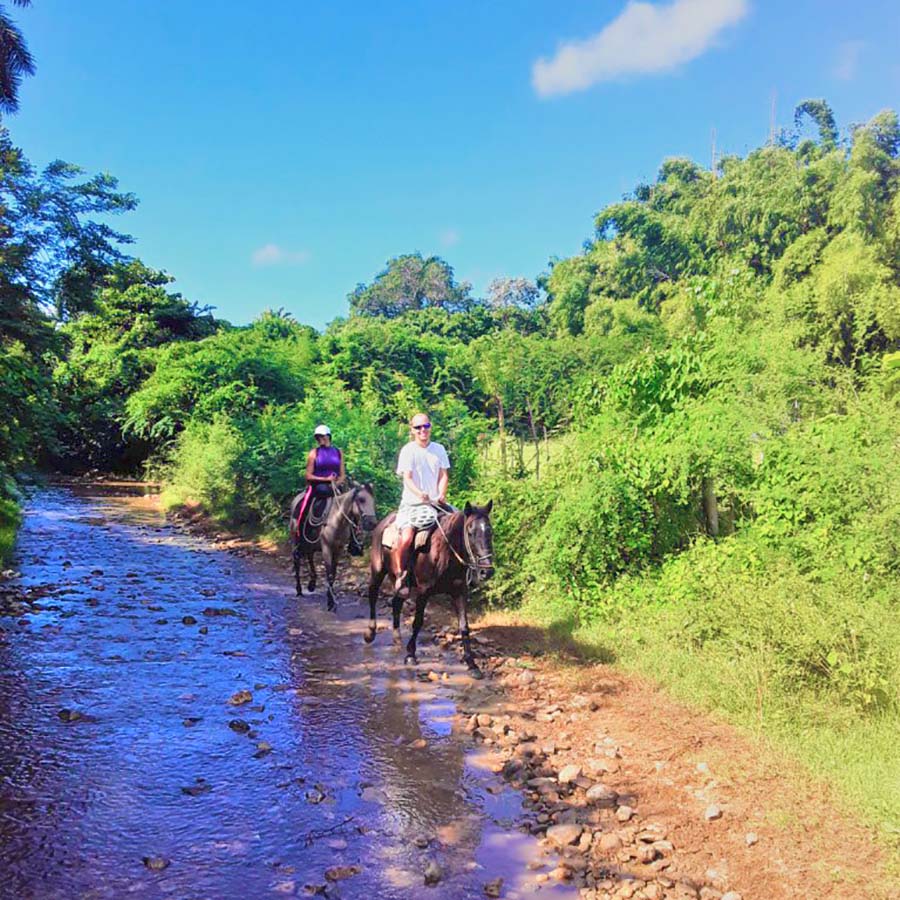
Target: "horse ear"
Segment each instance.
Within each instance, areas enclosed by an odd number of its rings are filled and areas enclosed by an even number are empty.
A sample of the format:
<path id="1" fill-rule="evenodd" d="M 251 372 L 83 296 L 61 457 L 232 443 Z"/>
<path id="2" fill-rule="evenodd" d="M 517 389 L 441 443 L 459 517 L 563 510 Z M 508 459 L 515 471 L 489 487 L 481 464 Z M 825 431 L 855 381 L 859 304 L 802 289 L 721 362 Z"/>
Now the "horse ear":
<path id="1" fill-rule="evenodd" d="M 464 508 L 464 514 L 465 516 L 469 516 L 472 512 L 472 508 L 471 503 L 467 501 Z"/>
<path id="2" fill-rule="evenodd" d="M 493 506 L 493 500 L 491 499 L 485 508 L 485 513 L 490 516 Z"/>

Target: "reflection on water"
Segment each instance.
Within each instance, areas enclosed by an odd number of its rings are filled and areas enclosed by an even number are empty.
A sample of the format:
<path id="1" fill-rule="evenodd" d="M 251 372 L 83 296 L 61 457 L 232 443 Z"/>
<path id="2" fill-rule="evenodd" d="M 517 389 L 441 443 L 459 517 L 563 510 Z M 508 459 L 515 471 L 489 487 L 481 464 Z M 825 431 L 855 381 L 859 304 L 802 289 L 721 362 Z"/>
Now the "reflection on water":
<path id="1" fill-rule="evenodd" d="M 503 790 L 483 767 L 469 765 L 464 745 L 450 733 L 454 708 L 444 686 L 419 681 L 387 639 L 364 647 L 357 603 L 345 599 L 336 621 L 313 600 L 293 598 L 288 573 L 269 562 L 235 556 L 170 528 L 141 491 L 57 488 L 40 493 L 29 506 L 18 546 L 19 587 L 31 603 L 30 614 L 0 620 L 0 897 L 256 897 L 275 892 L 289 896 L 326 885 L 331 896 L 420 897 L 427 861 L 438 860 L 445 878 L 428 897 L 481 897 L 483 882 L 502 875 L 515 896 L 538 890 L 524 864 L 537 853 L 533 840 L 512 829 L 521 812 L 517 794 Z M 335 865 L 361 866 L 359 874 L 332 886 L 324 872 Z M 540 896 L 562 896 L 561 889 L 542 888 Z"/>

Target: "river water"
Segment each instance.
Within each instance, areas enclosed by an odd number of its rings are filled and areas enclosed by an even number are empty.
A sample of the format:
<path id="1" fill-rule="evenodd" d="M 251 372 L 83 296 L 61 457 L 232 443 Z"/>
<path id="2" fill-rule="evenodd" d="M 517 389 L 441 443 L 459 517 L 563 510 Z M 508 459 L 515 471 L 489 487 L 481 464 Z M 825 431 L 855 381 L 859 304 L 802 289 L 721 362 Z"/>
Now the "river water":
<path id="1" fill-rule="evenodd" d="M 528 864 L 542 858 L 535 840 L 515 828 L 522 814 L 519 796 L 506 787 L 462 737 L 452 731 L 453 684 L 466 677 L 462 666 L 423 640 L 419 670 L 409 670 L 385 633 L 370 647 L 361 640 L 366 618 L 356 597 L 340 596 L 337 616 L 324 612 L 322 597 L 295 598 L 286 564 L 254 556 L 242 556 L 168 525 L 153 501 L 133 489 L 56 487 L 37 493 L 26 507 L 15 563 L 19 575 L 6 585 L 25 594 L 25 612 L 0 616 L 0 896 L 14 898 L 250 898 L 276 896 L 483 898 L 485 883 L 502 876 L 504 897 L 573 897 L 576 892 L 537 880 Z M 432 861 L 441 868 L 440 882 L 426 888 L 423 874 Z M 427 681 L 428 669 L 450 673 L 450 682 Z"/>

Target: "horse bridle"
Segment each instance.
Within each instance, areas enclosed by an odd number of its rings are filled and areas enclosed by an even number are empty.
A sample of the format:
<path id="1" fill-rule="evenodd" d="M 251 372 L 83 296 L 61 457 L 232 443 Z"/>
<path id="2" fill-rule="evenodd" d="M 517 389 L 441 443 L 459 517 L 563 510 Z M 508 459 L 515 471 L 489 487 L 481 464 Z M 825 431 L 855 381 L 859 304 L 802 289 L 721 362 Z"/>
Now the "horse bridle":
<path id="1" fill-rule="evenodd" d="M 476 581 L 477 573 L 481 570 L 492 568 L 491 554 L 476 555 L 473 549 L 464 512 L 463 527 L 463 537 L 465 550 L 469 561 L 463 559 L 453 546 L 446 532 L 443 528 L 438 517 L 435 524 L 442 535 L 447 545 L 459 563 L 466 568 L 466 577 L 467 587 L 471 587 Z"/>
<path id="2" fill-rule="evenodd" d="M 347 514 L 339 503 L 341 495 L 337 491 L 333 482 L 331 485 L 335 500 L 338 504 L 338 511 L 343 518 L 349 523 L 353 538 L 356 543 L 361 543 L 362 521 L 362 512 L 358 511 L 358 516 L 356 522 Z M 358 484 L 351 489 L 351 503 L 356 499 L 362 486 Z"/>

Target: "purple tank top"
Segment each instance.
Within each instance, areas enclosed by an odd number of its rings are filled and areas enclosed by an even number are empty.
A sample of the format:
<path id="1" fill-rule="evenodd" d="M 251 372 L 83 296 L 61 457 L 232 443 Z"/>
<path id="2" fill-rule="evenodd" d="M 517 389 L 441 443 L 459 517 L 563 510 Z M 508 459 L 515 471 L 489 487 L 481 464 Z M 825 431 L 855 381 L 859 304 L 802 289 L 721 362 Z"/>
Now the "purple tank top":
<path id="1" fill-rule="evenodd" d="M 341 452 L 338 448 L 332 446 L 328 447 L 317 447 L 313 470 L 314 475 L 322 477 L 331 475 L 340 476 Z M 325 483 L 316 483 L 316 493 L 331 494 L 331 486 Z"/>

